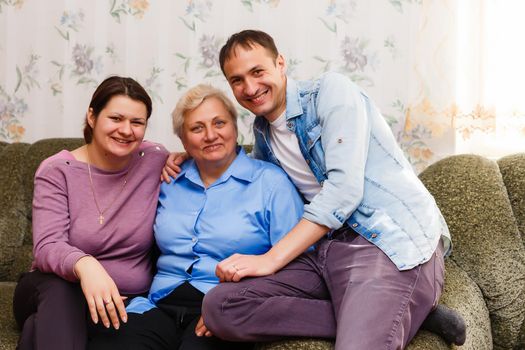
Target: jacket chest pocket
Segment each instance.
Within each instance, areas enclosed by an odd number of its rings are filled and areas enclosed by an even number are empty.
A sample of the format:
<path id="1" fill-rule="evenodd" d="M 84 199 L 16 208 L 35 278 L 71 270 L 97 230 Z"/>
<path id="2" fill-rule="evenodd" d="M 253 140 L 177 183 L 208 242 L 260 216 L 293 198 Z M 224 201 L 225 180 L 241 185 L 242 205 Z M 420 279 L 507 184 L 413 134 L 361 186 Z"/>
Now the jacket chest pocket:
<path id="1" fill-rule="evenodd" d="M 307 134 L 307 138 L 306 143 L 308 151 L 311 152 L 312 148 L 314 147 L 316 143 L 320 143 L 321 135 L 321 128 L 320 124 L 317 124 L 311 128 L 308 129 Z"/>
<path id="2" fill-rule="evenodd" d="M 321 141 L 321 124 L 317 124 L 307 130 L 305 144 L 307 148 L 308 153 L 315 163 L 317 167 L 322 173 L 324 175 L 326 175 L 326 169 L 324 159 L 324 152 Z"/>

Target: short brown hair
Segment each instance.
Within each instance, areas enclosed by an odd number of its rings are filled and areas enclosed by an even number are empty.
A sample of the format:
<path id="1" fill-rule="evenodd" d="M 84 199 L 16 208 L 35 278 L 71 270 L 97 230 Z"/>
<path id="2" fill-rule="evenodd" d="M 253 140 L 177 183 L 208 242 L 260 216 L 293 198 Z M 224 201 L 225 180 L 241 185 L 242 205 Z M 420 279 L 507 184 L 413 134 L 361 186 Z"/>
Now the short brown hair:
<path id="1" fill-rule="evenodd" d="M 221 101 L 231 116 L 233 122 L 237 132 L 237 111 L 234 105 L 228 97 L 220 90 L 210 85 L 204 84 L 199 84 L 188 90 L 179 100 L 172 114 L 173 124 L 173 128 L 178 137 L 182 139 L 182 131 L 184 123 L 184 117 L 186 113 L 193 110 L 202 104 L 205 99 L 214 97 Z"/>
<path id="2" fill-rule="evenodd" d="M 128 77 L 110 76 L 101 83 L 94 92 L 91 100 L 89 106 L 95 118 L 97 118 L 99 114 L 106 106 L 109 101 L 115 96 L 126 96 L 134 100 L 142 102 L 146 106 L 147 112 L 147 119 L 150 118 L 152 111 L 152 101 L 149 95 L 141 85 L 133 79 Z M 92 143 L 93 134 L 93 130 L 86 119 L 83 131 L 84 139 L 87 144 Z"/>
<path id="3" fill-rule="evenodd" d="M 219 57 L 219 61 L 221 69 L 224 75 L 224 65 L 226 60 L 229 59 L 237 46 L 247 49 L 252 49 L 256 44 L 268 50 L 271 56 L 274 60 L 278 57 L 279 53 L 272 37 L 263 31 L 255 30 L 245 30 L 234 34 L 230 37 L 220 51 Z"/>

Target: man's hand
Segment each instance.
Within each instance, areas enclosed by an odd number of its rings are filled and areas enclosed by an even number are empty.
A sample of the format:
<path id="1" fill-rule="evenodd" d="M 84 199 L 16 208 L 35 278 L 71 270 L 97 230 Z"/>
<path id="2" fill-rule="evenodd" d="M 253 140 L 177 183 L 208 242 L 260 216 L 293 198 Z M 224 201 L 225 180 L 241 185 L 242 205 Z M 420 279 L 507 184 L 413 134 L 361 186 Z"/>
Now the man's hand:
<path id="1" fill-rule="evenodd" d="M 169 155 L 166 161 L 166 163 L 163 169 L 160 177 L 161 181 L 165 181 L 167 183 L 171 182 L 170 176 L 174 178 L 178 175 L 181 171 L 180 165 L 186 160 L 190 158 L 188 154 L 184 152 L 179 153 L 175 152 Z"/>
<path id="2" fill-rule="evenodd" d="M 78 260 L 74 267 L 75 273 L 79 277 L 82 290 L 87 302 L 88 308 L 94 323 L 98 324 L 99 316 L 105 328 L 109 328 L 111 323 L 116 330 L 120 328 L 119 316 L 124 323 L 127 322 L 127 315 L 123 301 L 126 297 L 121 297 L 116 285 L 104 268 L 96 259 L 90 256 L 85 256 Z"/>
<path id="3" fill-rule="evenodd" d="M 212 335 L 212 334 L 207 328 L 204 323 L 202 316 L 200 316 L 200 318 L 196 326 L 195 330 L 195 334 L 200 337 L 202 336 L 211 337 Z"/>
<path id="4" fill-rule="evenodd" d="M 276 272 L 279 268 L 278 264 L 267 254 L 259 255 L 252 255 L 234 254 L 217 264 L 215 273 L 221 282 L 237 282 L 246 277 L 253 277 L 270 275 Z"/>

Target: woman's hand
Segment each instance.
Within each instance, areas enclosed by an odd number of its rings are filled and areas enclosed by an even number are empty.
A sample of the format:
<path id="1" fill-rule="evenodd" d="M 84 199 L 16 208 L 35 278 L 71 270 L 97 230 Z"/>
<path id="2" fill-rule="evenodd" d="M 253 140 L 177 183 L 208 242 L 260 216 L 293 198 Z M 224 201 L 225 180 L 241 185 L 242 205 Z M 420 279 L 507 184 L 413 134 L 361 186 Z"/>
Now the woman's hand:
<path id="1" fill-rule="evenodd" d="M 246 277 L 253 277 L 270 275 L 276 272 L 280 267 L 268 254 L 258 255 L 245 255 L 236 253 L 217 264 L 215 273 L 221 282 L 237 282 Z"/>
<path id="2" fill-rule="evenodd" d="M 278 271 L 310 247 L 329 231 L 328 227 L 323 226 L 309 221 L 303 218 L 299 223 L 265 254 L 259 255 L 252 255 L 234 254 L 220 262 L 216 267 L 215 273 L 221 282 L 238 282 L 243 278 L 248 276 L 253 277 L 270 275 Z"/>
<path id="3" fill-rule="evenodd" d="M 127 315 L 123 301 L 126 298 L 120 296 L 117 286 L 101 264 L 94 258 L 90 256 L 85 256 L 78 260 L 74 267 L 74 270 L 80 281 L 81 287 L 87 303 L 93 322 L 97 324 L 100 316 L 101 321 L 106 328 L 110 328 L 110 322 L 116 330 L 120 328 L 119 316 L 124 323 L 127 322 Z"/>
<path id="4" fill-rule="evenodd" d="M 164 167 L 161 174 L 161 181 L 165 181 L 167 183 L 171 182 L 170 176 L 174 178 L 178 175 L 181 171 L 180 165 L 186 160 L 190 158 L 188 154 L 184 152 L 179 153 L 175 152 L 169 155 L 167 159 Z"/>
<path id="5" fill-rule="evenodd" d="M 201 315 L 196 326 L 195 330 L 195 334 L 200 337 L 202 336 L 211 337 L 212 335 L 212 334 L 207 328 L 204 323 L 202 316 Z"/>

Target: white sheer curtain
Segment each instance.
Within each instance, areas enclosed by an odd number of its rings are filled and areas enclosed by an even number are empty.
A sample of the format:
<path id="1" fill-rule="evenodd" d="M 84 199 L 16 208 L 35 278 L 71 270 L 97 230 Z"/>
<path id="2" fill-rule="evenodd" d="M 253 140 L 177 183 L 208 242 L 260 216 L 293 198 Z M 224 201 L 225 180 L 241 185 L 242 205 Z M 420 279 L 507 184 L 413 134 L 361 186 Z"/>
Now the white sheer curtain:
<path id="1" fill-rule="evenodd" d="M 514 152 L 525 151 L 525 93 L 523 87 L 525 80 L 525 47 L 522 43 L 525 30 L 525 23 L 522 15 L 525 10 L 525 2 L 518 0 L 510 0 L 504 1 L 490 0 L 470 1 L 458 1 L 458 14 L 457 43 L 457 60 L 458 64 L 457 79 L 457 96 L 458 106 L 463 112 L 458 114 L 456 119 L 457 141 L 456 152 L 477 153 L 492 157 L 497 157 Z"/>
<path id="2" fill-rule="evenodd" d="M 224 0 L 149 1 L 145 0 L 53 0 L 0 0 L 0 141 L 32 142 L 45 137 L 80 137 L 84 113 L 93 90 L 100 81 L 111 74 L 132 76 L 145 86 L 154 100 L 154 112 L 147 133 L 148 138 L 162 143 L 172 150 L 181 149 L 181 144 L 171 131 L 170 112 L 184 90 L 198 83 L 207 82 L 229 91 L 218 66 L 218 51 L 231 33 L 248 28 L 261 29 L 271 34 L 287 59 L 289 75 L 299 80 L 315 77 L 327 70 L 336 70 L 346 75 L 364 88 L 379 106 L 416 171 L 422 170 L 429 164 L 447 155 L 464 152 L 474 152 L 493 157 L 524 149 L 525 129 L 522 92 L 524 51 L 520 36 L 525 31 L 520 17 L 525 7 L 523 0 Z M 253 118 L 247 111 L 240 109 L 240 142 L 249 143 L 253 139 L 250 129 Z"/>

